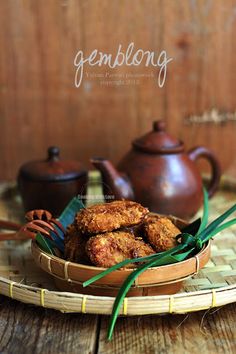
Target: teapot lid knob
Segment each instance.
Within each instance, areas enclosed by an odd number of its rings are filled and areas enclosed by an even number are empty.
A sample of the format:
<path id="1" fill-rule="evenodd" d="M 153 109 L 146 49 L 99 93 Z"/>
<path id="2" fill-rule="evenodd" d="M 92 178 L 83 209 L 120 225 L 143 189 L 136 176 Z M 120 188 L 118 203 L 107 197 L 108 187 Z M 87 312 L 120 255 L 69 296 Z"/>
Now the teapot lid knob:
<path id="1" fill-rule="evenodd" d="M 55 146 L 52 146 L 48 148 L 48 160 L 54 160 L 54 161 L 59 159 L 60 150 L 59 148 Z"/>
<path id="2" fill-rule="evenodd" d="M 166 126 L 165 121 L 161 120 L 157 121 L 154 121 L 153 124 L 153 130 L 159 132 L 164 131 L 166 130 Z"/>
<path id="3" fill-rule="evenodd" d="M 173 137 L 166 132 L 166 124 L 164 120 L 157 120 L 153 122 L 153 130 L 150 132 L 133 141 L 133 146 L 137 149 L 143 151 L 147 153 L 169 154 L 173 153 L 182 152 L 184 148 L 183 143 L 177 139 Z"/>

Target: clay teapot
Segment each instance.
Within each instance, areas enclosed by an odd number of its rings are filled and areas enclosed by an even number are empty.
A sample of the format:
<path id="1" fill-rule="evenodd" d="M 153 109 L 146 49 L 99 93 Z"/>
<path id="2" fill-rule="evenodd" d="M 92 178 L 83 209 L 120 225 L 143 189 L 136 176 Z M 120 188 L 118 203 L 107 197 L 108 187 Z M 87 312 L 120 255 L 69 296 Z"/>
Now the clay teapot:
<path id="1" fill-rule="evenodd" d="M 206 158 L 209 162 L 211 166 L 211 176 L 208 188 L 209 197 L 213 195 L 217 188 L 220 180 L 221 173 L 220 164 L 214 155 L 209 149 L 200 146 L 194 148 L 189 151 L 185 151 L 183 142 L 171 137 L 166 131 L 164 121 L 157 121 L 153 123 L 153 131 L 152 131 L 133 141 L 132 148 L 125 156 L 118 165 L 117 169 L 113 166 L 111 162 L 102 158 L 95 158 L 91 159 L 92 164 L 101 172 L 103 183 L 103 190 L 105 197 L 108 195 L 116 199 L 129 199 L 134 200 L 149 208 L 150 211 L 168 215 L 169 214 L 184 218 L 190 218 L 197 212 L 201 205 L 203 197 L 202 192 L 202 179 L 199 170 L 195 163 L 198 158 Z"/>

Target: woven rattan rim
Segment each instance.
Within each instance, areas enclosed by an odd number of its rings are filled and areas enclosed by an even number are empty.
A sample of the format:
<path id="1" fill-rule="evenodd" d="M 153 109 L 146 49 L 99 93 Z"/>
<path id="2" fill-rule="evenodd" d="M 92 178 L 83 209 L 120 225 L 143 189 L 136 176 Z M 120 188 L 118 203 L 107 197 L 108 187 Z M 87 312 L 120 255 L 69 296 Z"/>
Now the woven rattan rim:
<path id="1" fill-rule="evenodd" d="M 225 305 L 236 301 L 236 285 L 226 287 L 201 291 L 196 291 L 188 293 L 180 293 L 173 295 L 145 296 L 143 297 L 130 297 L 125 299 L 123 308 L 119 315 L 140 315 L 149 314 L 184 313 L 198 311 Z M 67 292 L 58 292 L 20 284 L 1 277 L 0 282 L 1 286 L 0 293 L 11 298 L 19 301 L 57 310 L 64 312 L 72 312 L 96 314 L 111 314 L 112 306 L 114 301 L 114 297 L 95 296 L 78 294 Z"/>
<path id="2" fill-rule="evenodd" d="M 213 289 L 178 293 L 174 295 L 163 295 L 135 297 L 129 297 L 124 300 L 120 315 L 139 315 L 177 313 L 185 313 L 204 310 L 225 305 L 231 303 L 236 302 L 236 284 L 226 286 Z M 68 292 L 52 291 L 44 288 L 36 287 L 15 282 L 0 276 L 0 294 L 19 301 L 47 308 L 59 310 L 62 312 L 71 312 L 95 314 L 111 314 L 114 298 L 112 297 L 85 295 Z M 223 178 L 221 188 L 226 189 L 231 188 L 236 191 L 236 181 L 231 179 Z"/>
<path id="3" fill-rule="evenodd" d="M 74 263 L 67 261 L 66 262 L 57 258 L 58 257 L 48 255 L 44 252 L 39 249 L 35 242 L 32 242 L 31 248 L 39 252 L 39 256 L 36 256 L 36 261 L 39 265 L 43 258 L 47 260 L 46 265 L 47 266 L 42 268 L 49 273 L 50 270 L 50 274 L 57 279 L 69 281 L 71 283 L 82 285 L 83 282 L 73 279 L 69 278 L 68 273 L 68 266 L 71 264 L 73 267 Z M 199 270 L 200 263 L 200 259 L 202 255 L 209 251 L 210 245 L 210 242 L 196 255 L 192 257 L 195 263 L 194 267 L 195 267 L 194 271 L 190 274 L 182 277 L 177 278 L 174 280 L 166 281 L 155 283 L 148 284 L 142 283 L 141 285 L 137 282 L 132 285 L 131 288 L 137 288 L 154 287 L 163 285 L 172 284 L 178 282 L 183 281 L 197 274 Z M 51 266 L 54 259 L 59 262 L 63 265 L 64 275 L 60 276 L 55 272 L 53 272 Z M 114 285 L 100 285 L 102 284 L 96 285 L 96 283 L 91 285 L 90 284 L 90 288 L 96 288 L 103 289 L 101 288 L 110 289 L 119 289 L 119 287 Z M 186 261 L 183 261 L 183 266 Z M 166 266 L 169 267 L 171 266 Z"/>

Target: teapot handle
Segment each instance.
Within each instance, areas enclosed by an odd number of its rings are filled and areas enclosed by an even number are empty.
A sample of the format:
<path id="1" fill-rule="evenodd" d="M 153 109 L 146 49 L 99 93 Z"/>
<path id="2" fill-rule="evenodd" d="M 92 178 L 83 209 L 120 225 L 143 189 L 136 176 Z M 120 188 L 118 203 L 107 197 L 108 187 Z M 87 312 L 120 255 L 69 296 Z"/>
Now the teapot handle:
<path id="1" fill-rule="evenodd" d="M 208 190 L 209 197 L 213 196 L 219 184 L 221 175 L 221 169 L 220 164 L 218 160 L 212 152 L 208 149 L 204 147 L 199 146 L 192 149 L 187 153 L 192 161 L 196 161 L 197 159 L 202 157 L 207 159 L 209 162 L 211 166 L 211 170 L 212 174 L 209 185 Z"/>

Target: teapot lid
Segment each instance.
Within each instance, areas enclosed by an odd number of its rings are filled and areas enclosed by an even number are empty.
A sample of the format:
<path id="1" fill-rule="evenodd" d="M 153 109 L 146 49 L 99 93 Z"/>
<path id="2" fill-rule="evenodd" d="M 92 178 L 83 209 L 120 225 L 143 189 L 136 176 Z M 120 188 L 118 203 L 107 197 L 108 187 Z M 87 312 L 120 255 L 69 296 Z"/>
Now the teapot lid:
<path id="1" fill-rule="evenodd" d="M 65 160 L 60 160 L 59 156 L 60 152 L 59 148 L 54 146 L 48 147 L 48 155 L 47 159 L 43 160 L 31 161 L 21 166 L 19 173 L 20 177 L 26 178 L 33 181 L 45 181 L 49 182 L 66 181 L 77 178 L 87 173 L 85 169 L 83 169 L 81 164 L 77 161 Z"/>
<path id="2" fill-rule="evenodd" d="M 152 131 L 133 141 L 133 146 L 137 149 L 149 153 L 175 153 L 183 151 L 184 147 L 183 143 L 177 139 L 170 136 L 166 131 L 166 126 L 164 121 L 160 120 L 161 121 L 153 121 L 153 129 Z"/>

